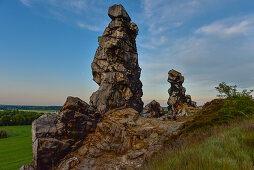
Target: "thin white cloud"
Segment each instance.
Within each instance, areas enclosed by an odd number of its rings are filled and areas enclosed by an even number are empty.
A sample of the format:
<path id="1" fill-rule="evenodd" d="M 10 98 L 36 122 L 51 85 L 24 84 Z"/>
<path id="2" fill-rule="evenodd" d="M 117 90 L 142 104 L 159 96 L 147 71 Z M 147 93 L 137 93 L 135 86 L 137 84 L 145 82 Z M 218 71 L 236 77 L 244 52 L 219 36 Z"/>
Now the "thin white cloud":
<path id="1" fill-rule="evenodd" d="M 214 36 L 227 37 L 246 35 L 248 35 L 254 28 L 254 16 L 248 16 L 247 18 L 245 17 L 239 19 L 239 18 L 234 19 L 230 18 L 225 20 L 215 22 L 209 25 L 203 26 L 195 31 L 197 32 L 195 33 L 210 35 Z"/>
<path id="2" fill-rule="evenodd" d="M 20 0 L 20 2 L 26 6 L 31 6 L 30 1 L 31 0 Z"/>
<path id="3" fill-rule="evenodd" d="M 77 25 L 81 28 L 82 28 L 92 31 L 99 32 L 97 31 L 102 31 L 103 29 L 99 27 L 91 25 L 89 25 L 84 23 L 78 22 Z"/>

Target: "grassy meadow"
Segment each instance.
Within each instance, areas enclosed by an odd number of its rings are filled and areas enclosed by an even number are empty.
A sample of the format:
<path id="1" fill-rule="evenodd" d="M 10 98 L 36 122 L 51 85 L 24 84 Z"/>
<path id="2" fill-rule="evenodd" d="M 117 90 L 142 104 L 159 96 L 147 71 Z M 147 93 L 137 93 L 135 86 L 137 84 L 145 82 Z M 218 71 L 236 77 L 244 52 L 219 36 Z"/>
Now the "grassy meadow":
<path id="1" fill-rule="evenodd" d="M 19 169 L 22 165 L 29 163 L 32 159 L 32 148 L 31 129 L 31 125 L 24 125 L 22 126 L 0 126 L 0 129 L 4 129 L 7 131 L 8 137 L 9 138 L 0 139 L 0 170 L 15 170 Z"/>
<path id="2" fill-rule="evenodd" d="M 178 170 L 190 170 L 195 169 L 214 170 L 212 169 L 226 170 L 230 169 L 234 170 L 246 170 L 253 169 L 254 161 L 254 100 L 244 97 L 236 97 L 238 98 L 222 99 L 217 99 L 207 103 L 204 106 L 194 117 L 184 124 L 177 135 L 171 137 L 171 139 L 165 143 L 165 147 L 152 158 L 142 169 L 150 169 L 163 170 L 167 169 Z"/>
<path id="3" fill-rule="evenodd" d="M 234 123 L 230 125 L 226 126 L 220 126 L 216 127 L 211 131 L 212 135 L 210 137 L 201 139 L 202 137 L 198 136 L 185 139 L 190 141 L 186 142 L 188 143 L 176 149 L 167 148 L 169 149 L 166 152 L 160 153 L 151 161 L 143 169 L 170 170 L 195 170 L 193 169 L 212 170 L 216 169 L 225 170 L 249 170 L 253 169 L 254 155 L 254 120 L 249 121 L 243 121 L 240 123 Z"/>

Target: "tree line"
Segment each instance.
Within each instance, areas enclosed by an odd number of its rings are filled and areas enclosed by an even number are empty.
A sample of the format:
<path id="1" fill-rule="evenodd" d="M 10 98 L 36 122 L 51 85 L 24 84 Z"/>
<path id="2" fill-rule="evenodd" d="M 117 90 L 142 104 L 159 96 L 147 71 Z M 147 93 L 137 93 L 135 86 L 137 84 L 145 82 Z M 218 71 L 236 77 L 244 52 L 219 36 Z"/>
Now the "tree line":
<path id="1" fill-rule="evenodd" d="M 44 113 L 32 112 L 28 111 L 10 110 L 3 110 L 5 111 L 0 111 L 0 126 L 5 126 L 22 125 L 29 125 L 36 119 L 40 117 Z"/>

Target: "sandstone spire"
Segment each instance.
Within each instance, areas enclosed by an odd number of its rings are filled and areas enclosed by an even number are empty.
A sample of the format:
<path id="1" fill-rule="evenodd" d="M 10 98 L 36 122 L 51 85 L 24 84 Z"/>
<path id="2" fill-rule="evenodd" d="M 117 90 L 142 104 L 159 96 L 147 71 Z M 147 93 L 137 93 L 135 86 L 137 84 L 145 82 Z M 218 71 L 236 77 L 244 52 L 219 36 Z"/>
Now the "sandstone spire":
<path id="1" fill-rule="evenodd" d="M 142 89 L 142 84 L 139 78 L 140 78 L 141 69 L 138 63 L 138 57 L 135 39 L 138 33 L 138 26 L 134 23 L 130 23 L 131 20 L 128 14 L 122 5 L 114 5 L 109 8 L 108 13 L 109 16 L 112 20 L 104 31 L 103 35 L 98 38 L 99 44 L 93 61 L 91 65 L 92 68 L 93 80 L 100 86 L 98 90 L 91 95 L 90 99 L 90 103 L 92 107 L 93 107 L 102 114 L 111 109 L 123 106 L 129 107 L 133 108 L 139 112 L 141 112 L 143 108 L 143 103 L 141 99 L 143 94 Z"/>

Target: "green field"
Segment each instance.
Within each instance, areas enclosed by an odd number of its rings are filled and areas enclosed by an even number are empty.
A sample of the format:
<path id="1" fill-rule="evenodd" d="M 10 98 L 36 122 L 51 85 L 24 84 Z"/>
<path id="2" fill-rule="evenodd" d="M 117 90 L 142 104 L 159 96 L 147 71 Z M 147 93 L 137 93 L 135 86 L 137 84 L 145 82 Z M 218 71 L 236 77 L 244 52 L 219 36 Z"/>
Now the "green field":
<path id="1" fill-rule="evenodd" d="M 31 112 L 44 113 L 54 113 L 57 111 L 55 110 L 18 110 L 21 111 Z"/>
<path id="2" fill-rule="evenodd" d="M 22 165 L 29 163 L 32 159 L 32 148 L 31 129 L 31 125 L 26 125 L 22 126 L 0 126 L 1 129 L 5 129 L 6 130 L 8 134 L 8 138 L 2 139 L 0 139 L 0 170 L 15 170 L 19 169 Z"/>

